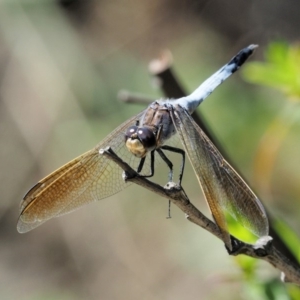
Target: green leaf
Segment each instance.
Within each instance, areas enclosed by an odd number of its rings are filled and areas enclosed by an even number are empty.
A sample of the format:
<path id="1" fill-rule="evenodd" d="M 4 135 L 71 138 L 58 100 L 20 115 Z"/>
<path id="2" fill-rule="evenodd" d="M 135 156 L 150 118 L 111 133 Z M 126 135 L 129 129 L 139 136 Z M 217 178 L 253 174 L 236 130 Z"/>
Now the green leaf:
<path id="1" fill-rule="evenodd" d="M 297 259 L 299 263 L 300 261 L 300 241 L 298 237 L 290 227 L 284 222 L 280 220 L 277 219 L 272 221 L 274 228 L 295 256 Z"/>
<path id="2" fill-rule="evenodd" d="M 249 82 L 265 86 L 271 87 L 284 93 L 292 99 L 295 100 L 300 101 L 300 45 L 297 44 L 290 46 L 286 43 L 282 42 L 275 42 L 270 44 L 265 53 L 266 62 L 251 62 L 245 65 L 242 71 L 244 78 Z"/>

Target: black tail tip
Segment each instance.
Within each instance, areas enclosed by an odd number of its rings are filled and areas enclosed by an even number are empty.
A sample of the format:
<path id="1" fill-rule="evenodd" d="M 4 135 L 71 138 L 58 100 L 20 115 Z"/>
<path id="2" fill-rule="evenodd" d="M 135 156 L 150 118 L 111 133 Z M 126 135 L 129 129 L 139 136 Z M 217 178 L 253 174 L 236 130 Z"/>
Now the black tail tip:
<path id="1" fill-rule="evenodd" d="M 237 67 L 232 71 L 235 72 L 241 66 L 245 63 L 245 62 L 252 54 L 258 46 L 259 45 L 253 44 L 252 44 L 247 47 L 243 49 L 234 56 L 229 63 L 230 64 L 228 65 L 233 64 Z"/>

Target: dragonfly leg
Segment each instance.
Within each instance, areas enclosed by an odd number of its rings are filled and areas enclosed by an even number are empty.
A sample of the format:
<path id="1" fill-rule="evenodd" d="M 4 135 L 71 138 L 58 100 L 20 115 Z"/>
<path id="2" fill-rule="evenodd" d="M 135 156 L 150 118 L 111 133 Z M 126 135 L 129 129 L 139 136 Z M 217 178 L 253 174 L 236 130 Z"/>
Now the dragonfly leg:
<path id="1" fill-rule="evenodd" d="M 169 182 L 173 181 L 173 164 L 167 157 L 162 150 L 158 148 L 156 150 L 167 165 L 168 165 L 169 169 Z M 171 217 L 171 200 L 169 200 L 168 203 L 168 212 L 167 219 L 170 219 Z"/>
<path id="2" fill-rule="evenodd" d="M 145 160 L 145 157 L 143 157 L 140 161 L 139 165 L 137 169 L 137 173 L 140 173 L 143 168 Z"/>
<path id="3" fill-rule="evenodd" d="M 184 171 L 185 163 L 185 151 L 179 148 L 174 147 L 166 145 L 165 145 L 160 148 L 168 151 L 178 153 L 182 155 L 182 160 L 180 169 L 179 178 L 179 186 L 181 186 L 182 179 Z"/>
<path id="4" fill-rule="evenodd" d="M 150 156 L 151 154 L 150 161 L 150 172 L 152 172 L 148 175 L 139 175 L 142 177 L 152 177 L 154 174 L 154 161 L 155 163 L 154 152 L 156 150 L 152 150 L 154 151 L 151 151 Z M 140 161 L 139 165 L 137 169 L 137 173 L 140 173 L 142 171 L 145 161 L 146 157 L 143 157 Z"/>
<path id="5" fill-rule="evenodd" d="M 173 164 L 167 157 L 161 149 L 156 149 L 156 150 L 159 154 L 165 163 L 166 163 L 169 168 L 169 181 L 171 182 L 173 179 Z"/>

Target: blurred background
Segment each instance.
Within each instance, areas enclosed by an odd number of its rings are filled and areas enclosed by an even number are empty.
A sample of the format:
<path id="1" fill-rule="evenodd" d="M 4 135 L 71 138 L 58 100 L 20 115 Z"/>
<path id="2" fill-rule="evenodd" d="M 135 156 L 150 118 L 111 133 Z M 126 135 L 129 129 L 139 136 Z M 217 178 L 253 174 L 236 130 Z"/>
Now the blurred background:
<path id="1" fill-rule="evenodd" d="M 21 235 L 16 231 L 19 203 L 24 195 L 37 181 L 73 158 L 92 148 L 118 125 L 143 109 L 143 105 L 121 103 L 117 97 L 119 90 L 124 89 L 145 94 L 155 99 L 163 96 L 149 74 L 148 63 L 166 49 L 172 51 L 175 71 L 184 87 L 190 92 L 246 45 L 257 42 L 260 46 L 251 60 L 263 61 L 265 52 L 270 42 L 282 40 L 292 44 L 298 42 L 300 23 L 299 14 L 300 2 L 283 0 L 224 1 L 220 0 L 175 1 L 167 0 L 130 1 L 88 0 L 5 0 L 0 3 L 0 194 L 0 299 L 92 299 L 270 299 L 254 297 L 257 290 L 249 288 L 243 279 L 245 275 L 236 259 L 229 256 L 219 240 L 186 220 L 184 214 L 173 206 L 171 219 L 167 219 L 167 201 L 137 186 L 132 185 L 117 195 L 85 207 L 71 214 L 50 221 L 29 233 Z M 245 82 L 242 69 L 220 87 L 199 108 L 229 156 L 275 218 L 283 220 L 299 235 L 300 163 L 299 159 L 300 139 L 299 107 L 285 93 Z M 183 184 L 191 200 L 209 217 L 209 213 L 191 168 L 187 166 Z M 257 286 L 278 277 L 280 272 L 263 262 L 259 262 L 255 269 Z M 160 182 L 164 186 L 168 177 L 164 176 Z"/>

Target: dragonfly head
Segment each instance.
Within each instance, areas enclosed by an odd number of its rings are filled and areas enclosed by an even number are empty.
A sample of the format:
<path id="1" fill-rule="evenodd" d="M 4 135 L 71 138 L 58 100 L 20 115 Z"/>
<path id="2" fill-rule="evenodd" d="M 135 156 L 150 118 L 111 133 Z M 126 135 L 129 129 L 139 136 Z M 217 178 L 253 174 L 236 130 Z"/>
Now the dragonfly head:
<path id="1" fill-rule="evenodd" d="M 132 126 L 127 129 L 127 130 L 125 134 L 125 141 L 127 149 L 134 155 L 138 157 L 142 158 L 146 156 L 147 152 L 154 150 L 156 146 L 156 137 L 154 133 L 151 129 L 152 128 L 144 127 Z"/>

